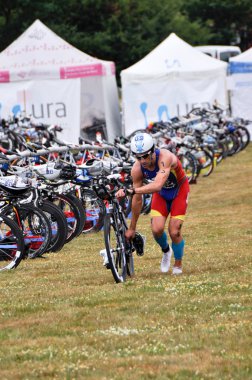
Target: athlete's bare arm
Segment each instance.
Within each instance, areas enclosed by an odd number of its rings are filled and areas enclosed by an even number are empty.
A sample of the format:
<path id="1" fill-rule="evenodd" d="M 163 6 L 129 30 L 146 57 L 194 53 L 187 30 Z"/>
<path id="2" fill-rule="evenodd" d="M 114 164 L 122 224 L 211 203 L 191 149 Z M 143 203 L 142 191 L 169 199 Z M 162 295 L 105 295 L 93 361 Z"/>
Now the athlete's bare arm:
<path id="1" fill-rule="evenodd" d="M 136 228 L 137 221 L 140 215 L 142 207 L 142 198 L 141 194 L 135 194 L 132 199 L 132 215 L 129 229 L 135 230 Z M 143 176 L 139 162 L 135 162 L 132 168 L 131 173 L 132 178 L 133 182 L 133 187 L 134 189 L 142 186 L 143 184 Z"/>
<path id="2" fill-rule="evenodd" d="M 134 238 L 136 229 L 137 222 L 139 218 L 141 212 L 142 206 L 142 196 L 139 194 L 135 194 L 132 199 L 132 205 L 131 209 L 132 213 L 130 225 L 128 229 L 125 234 L 126 238 L 130 240 L 130 239 Z M 134 188 L 143 186 L 143 176 L 139 162 L 135 162 L 132 168 L 131 173 Z M 124 197 L 126 195 L 124 189 L 121 189 L 117 191 L 116 196 L 118 198 Z"/>
<path id="3" fill-rule="evenodd" d="M 146 185 L 139 187 L 134 187 L 136 195 L 137 194 L 149 194 L 153 193 L 158 192 L 161 190 L 169 176 L 171 168 L 175 165 L 177 161 L 176 156 L 167 150 L 161 149 L 160 152 L 158 164 L 159 168 L 159 171 L 158 171 L 154 181 Z"/>

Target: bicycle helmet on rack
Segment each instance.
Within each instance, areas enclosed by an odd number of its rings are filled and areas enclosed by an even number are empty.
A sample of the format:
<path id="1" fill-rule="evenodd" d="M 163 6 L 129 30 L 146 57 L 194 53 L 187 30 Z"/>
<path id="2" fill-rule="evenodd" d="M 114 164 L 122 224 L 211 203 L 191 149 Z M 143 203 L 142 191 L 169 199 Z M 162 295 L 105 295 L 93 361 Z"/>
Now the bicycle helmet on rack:
<path id="1" fill-rule="evenodd" d="M 88 174 L 92 176 L 100 175 L 102 173 L 103 167 L 103 163 L 101 160 L 97 159 L 89 159 L 82 165 L 79 167 L 86 169 Z"/>
<path id="2" fill-rule="evenodd" d="M 60 178 L 66 180 L 71 180 L 75 179 L 76 175 L 76 168 L 71 165 L 66 165 L 61 168 L 60 174 Z"/>
<path id="3" fill-rule="evenodd" d="M 154 143 L 153 139 L 150 134 L 146 133 L 136 133 L 131 139 L 130 148 L 131 146 L 131 152 L 136 155 L 141 155 L 149 152 L 153 152 L 154 150 Z"/>

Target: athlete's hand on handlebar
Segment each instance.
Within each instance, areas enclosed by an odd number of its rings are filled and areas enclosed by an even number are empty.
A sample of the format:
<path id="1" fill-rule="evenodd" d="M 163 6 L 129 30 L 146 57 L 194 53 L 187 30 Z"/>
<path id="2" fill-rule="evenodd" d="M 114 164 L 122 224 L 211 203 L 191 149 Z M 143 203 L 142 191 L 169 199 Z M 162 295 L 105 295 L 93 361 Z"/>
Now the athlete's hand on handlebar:
<path id="1" fill-rule="evenodd" d="M 119 189 L 115 194 L 116 198 L 122 198 L 126 196 L 125 191 L 123 188 L 121 189 Z"/>
<path id="2" fill-rule="evenodd" d="M 131 196 L 133 196 L 135 193 L 135 189 L 133 188 L 125 188 L 127 187 L 123 188 L 117 191 L 115 195 L 116 195 L 116 198 L 122 198 L 126 196 L 126 195 Z"/>

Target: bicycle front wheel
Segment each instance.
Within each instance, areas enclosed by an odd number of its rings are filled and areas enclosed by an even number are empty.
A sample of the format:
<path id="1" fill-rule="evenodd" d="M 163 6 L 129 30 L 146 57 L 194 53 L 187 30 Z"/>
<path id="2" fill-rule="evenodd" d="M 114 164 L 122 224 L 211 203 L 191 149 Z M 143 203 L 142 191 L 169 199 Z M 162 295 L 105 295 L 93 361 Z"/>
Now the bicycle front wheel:
<path id="1" fill-rule="evenodd" d="M 25 257 L 34 258 L 43 254 L 46 250 L 50 242 L 51 236 L 50 226 L 49 221 L 46 217 L 44 213 L 38 208 L 31 204 L 23 204 L 25 205 L 20 205 L 15 208 L 11 205 L 5 207 L 2 211 L 2 213 L 16 222 L 22 231 L 24 239 L 25 249 Z"/>
<path id="2" fill-rule="evenodd" d="M 104 222 L 104 234 L 105 246 L 109 263 L 109 266 L 116 283 L 125 282 L 126 280 L 127 269 L 126 256 L 126 249 L 124 241 L 123 231 L 119 230 L 115 219 L 113 215 L 106 214 Z"/>
<path id="3" fill-rule="evenodd" d="M 21 261 L 23 257 L 24 253 L 24 241 L 22 232 L 18 226 L 14 221 L 7 217 L 1 214 L 0 219 L 0 271 L 13 269 L 17 267 Z"/>

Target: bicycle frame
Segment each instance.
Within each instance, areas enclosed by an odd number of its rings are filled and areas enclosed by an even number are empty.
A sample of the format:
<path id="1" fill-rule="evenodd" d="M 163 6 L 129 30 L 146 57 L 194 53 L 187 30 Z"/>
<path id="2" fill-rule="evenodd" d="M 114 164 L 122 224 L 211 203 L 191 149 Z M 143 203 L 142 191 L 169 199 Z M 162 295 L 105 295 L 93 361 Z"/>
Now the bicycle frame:
<path id="1" fill-rule="evenodd" d="M 134 260 L 132 254 L 134 250 L 133 246 L 131 242 L 126 241 L 125 237 L 125 233 L 127 229 L 127 221 L 122 208 L 118 200 L 116 199 L 115 194 L 117 187 L 113 186 L 118 184 L 116 179 L 113 175 L 103 179 L 108 185 L 112 185 L 113 188 L 111 189 L 107 189 L 103 182 L 99 185 L 99 189 L 95 189 L 99 198 L 106 199 L 107 203 L 106 214 L 104 224 L 104 240 L 109 264 L 108 267 L 111 271 L 116 283 L 125 282 L 127 276 L 134 276 Z"/>

